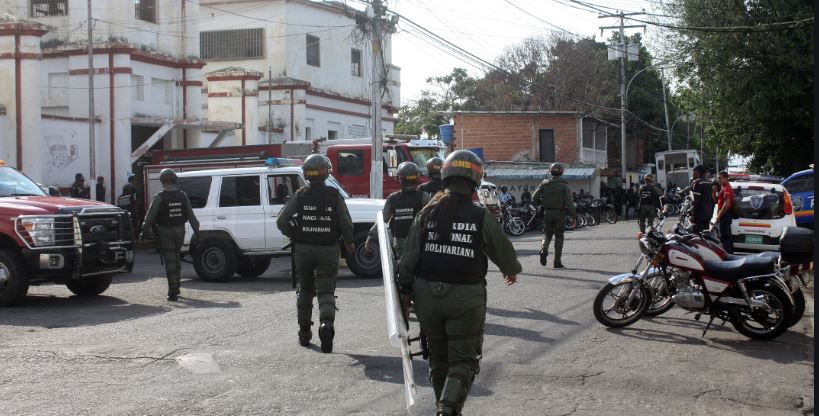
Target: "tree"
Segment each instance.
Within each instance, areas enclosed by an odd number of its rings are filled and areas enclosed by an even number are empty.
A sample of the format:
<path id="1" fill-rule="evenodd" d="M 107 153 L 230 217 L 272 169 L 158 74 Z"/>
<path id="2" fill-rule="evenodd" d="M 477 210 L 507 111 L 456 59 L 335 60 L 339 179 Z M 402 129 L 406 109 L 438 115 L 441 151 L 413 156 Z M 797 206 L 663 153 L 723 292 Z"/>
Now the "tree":
<path id="1" fill-rule="evenodd" d="M 427 83 L 432 83 L 436 90 L 423 90 L 420 98 L 409 104 L 402 107 L 398 115 L 395 126 L 395 132 L 401 134 L 425 134 L 430 137 L 438 137 L 438 126 L 448 121 L 447 113 L 460 110 L 471 109 L 467 103 L 475 94 L 477 80 L 469 76 L 466 70 L 462 68 L 454 68 L 450 74 L 427 78 Z"/>
<path id="2" fill-rule="evenodd" d="M 812 160 L 814 142 L 813 121 L 813 84 L 814 46 L 813 29 L 814 3 L 797 0 L 755 1 L 680 0 L 667 5 L 667 14 L 679 17 L 673 25 L 682 29 L 673 29 L 666 39 L 675 59 L 675 72 L 688 91 L 685 104 L 707 119 L 706 134 L 724 151 L 751 157 L 750 168 L 759 172 L 786 175 L 793 171 L 805 169 Z"/>

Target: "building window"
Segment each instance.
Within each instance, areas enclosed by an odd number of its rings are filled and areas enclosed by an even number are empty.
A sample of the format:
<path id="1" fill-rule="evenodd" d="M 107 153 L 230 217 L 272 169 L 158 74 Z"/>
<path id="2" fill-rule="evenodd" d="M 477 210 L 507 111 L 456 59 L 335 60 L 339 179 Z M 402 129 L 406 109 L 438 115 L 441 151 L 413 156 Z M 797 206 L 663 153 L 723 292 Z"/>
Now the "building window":
<path id="1" fill-rule="evenodd" d="M 305 130 L 305 139 L 309 141 L 312 140 L 312 128 L 310 127 L 306 127 Z"/>
<path id="2" fill-rule="evenodd" d="M 63 16 L 68 14 L 68 0 L 31 0 L 31 17 Z"/>
<path id="3" fill-rule="evenodd" d="M 362 75 L 361 70 L 361 51 L 357 49 L 351 49 L 351 75 L 360 77 Z"/>
<path id="4" fill-rule="evenodd" d="M 338 131 L 334 130 L 328 130 L 327 140 L 334 140 L 338 139 Z"/>
<path id="5" fill-rule="evenodd" d="M 320 67 L 320 39 L 316 36 L 308 34 L 306 36 L 306 63 L 311 66 Z"/>
<path id="6" fill-rule="evenodd" d="M 133 97 L 132 98 L 138 101 L 144 101 L 144 77 L 137 75 L 132 75 L 131 78 L 132 89 L 132 93 Z"/>
<path id="7" fill-rule="evenodd" d="M 141 20 L 153 23 L 156 23 L 156 0 L 134 0 L 135 10 L 135 18 Z"/>
<path id="8" fill-rule="evenodd" d="M 200 55 L 203 60 L 213 60 L 255 59 L 264 57 L 264 28 L 252 28 L 250 29 L 243 29 L 200 32 Z"/>

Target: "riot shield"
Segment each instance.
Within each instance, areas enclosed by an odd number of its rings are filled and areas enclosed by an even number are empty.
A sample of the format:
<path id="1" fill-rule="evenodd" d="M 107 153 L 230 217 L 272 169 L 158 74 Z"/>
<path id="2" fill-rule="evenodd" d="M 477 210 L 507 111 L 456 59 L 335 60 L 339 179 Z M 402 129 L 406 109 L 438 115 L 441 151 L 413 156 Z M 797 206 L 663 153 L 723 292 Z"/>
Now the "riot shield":
<path id="1" fill-rule="evenodd" d="M 392 247 L 392 238 L 383 218 L 383 214 L 379 212 L 377 218 L 377 228 L 385 293 L 388 336 L 391 346 L 401 348 L 402 363 L 405 385 L 405 393 L 408 410 L 415 403 L 416 391 L 411 360 L 412 356 L 409 344 L 408 326 L 405 320 L 398 291 L 395 282 L 396 271 L 394 267 L 395 263 Z"/>

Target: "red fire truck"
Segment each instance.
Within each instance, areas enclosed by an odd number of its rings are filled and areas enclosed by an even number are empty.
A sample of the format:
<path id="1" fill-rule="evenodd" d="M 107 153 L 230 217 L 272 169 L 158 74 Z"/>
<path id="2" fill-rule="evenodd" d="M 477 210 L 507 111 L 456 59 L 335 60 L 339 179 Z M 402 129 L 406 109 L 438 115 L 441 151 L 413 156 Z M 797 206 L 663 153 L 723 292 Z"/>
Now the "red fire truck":
<path id="1" fill-rule="evenodd" d="M 371 142 L 369 138 L 326 141 L 300 142 L 288 142 L 283 145 L 277 144 L 151 151 L 148 156 L 148 163 L 142 166 L 142 173 L 139 177 L 144 194 L 143 204 L 147 204 L 153 194 L 162 190 L 157 177 L 163 168 L 171 168 L 178 172 L 211 169 L 222 169 L 232 167 L 262 166 L 269 157 L 302 159 L 312 153 L 320 152 L 329 158 L 333 166 L 333 174 L 346 191 L 353 197 L 369 197 L 371 168 Z M 394 138 L 386 138 L 384 142 L 384 153 L 383 198 L 400 189 L 397 173 L 397 166 L 404 161 L 412 161 L 422 169 L 422 182 L 428 180 L 424 166 L 431 157 L 444 157 L 446 147 L 438 140 L 405 140 Z"/>

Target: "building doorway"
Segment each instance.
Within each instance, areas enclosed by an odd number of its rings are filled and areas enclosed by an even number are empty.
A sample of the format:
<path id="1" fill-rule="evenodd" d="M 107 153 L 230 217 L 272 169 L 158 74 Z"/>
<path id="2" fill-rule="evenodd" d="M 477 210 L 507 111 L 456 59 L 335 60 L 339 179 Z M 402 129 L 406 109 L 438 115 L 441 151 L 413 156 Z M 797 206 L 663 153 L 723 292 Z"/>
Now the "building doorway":
<path id="1" fill-rule="evenodd" d="M 556 162 L 555 156 L 554 129 L 539 129 L 539 161 L 544 162 Z"/>

